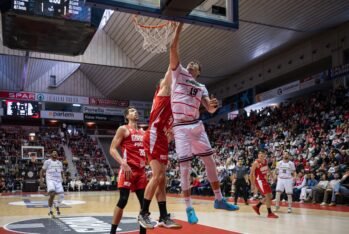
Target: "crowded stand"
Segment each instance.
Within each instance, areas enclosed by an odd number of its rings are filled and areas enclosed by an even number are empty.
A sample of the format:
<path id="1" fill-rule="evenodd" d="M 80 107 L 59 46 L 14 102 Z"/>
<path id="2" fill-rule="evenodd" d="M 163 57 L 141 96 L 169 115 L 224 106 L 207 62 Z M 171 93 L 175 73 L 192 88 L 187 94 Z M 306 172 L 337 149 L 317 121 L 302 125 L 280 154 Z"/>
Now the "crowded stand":
<path id="1" fill-rule="evenodd" d="M 293 188 L 293 200 L 301 203 L 308 202 L 324 205 L 335 205 L 339 203 L 348 203 L 349 173 L 349 111 L 348 90 L 343 89 L 324 92 L 317 92 L 285 102 L 258 110 L 253 110 L 249 113 L 241 109 L 238 116 L 232 120 L 221 120 L 217 122 L 206 122 L 206 128 L 212 146 L 215 150 L 215 158 L 222 191 L 226 197 L 233 196 L 236 191 L 231 176 L 234 172 L 237 163 L 240 159 L 246 167 L 250 168 L 260 149 L 266 149 L 268 164 L 272 172 L 269 176 L 274 198 L 277 179 L 275 171 L 277 164 L 282 158 L 283 152 L 287 151 L 295 165 L 296 171 Z M 44 146 L 46 155 L 53 151 L 57 151 L 60 159 L 63 163 L 67 178 L 64 184 L 66 190 L 75 191 L 111 190 L 116 188 L 117 171 L 112 171 L 107 160 L 96 139 L 82 132 L 68 133 L 59 128 L 52 128 L 44 127 L 32 129 L 27 129 L 15 127 L 0 128 L 0 178 L 0 191 L 7 191 L 21 190 L 23 178 L 21 170 L 34 162 L 30 160 L 22 160 L 21 155 L 21 145 Z M 192 195 L 211 196 L 213 193 L 207 178 L 204 165 L 200 159 L 196 158 L 192 161 L 191 181 Z M 179 166 L 177 162 L 173 141 L 170 146 L 170 153 L 167 171 L 167 193 L 181 193 Z M 77 174 L 70 176 L 67 168 L 68 164 L 62 145 L 68 146 L 72 153 L 72 160 L 77 170 Z M 259 194 L 248 187 L 249 198 L 254 199 L 258 198 Z M 35 132 L 35 137 L 30 139 L 28 132 Z M 40 164 L 35 164 L 34 168 L 38 174 Z M 284 193 L 280 198 L 287 199 Z M 150 168 L 147 175 L 151 176 Z"/>
<path id="2" fill-rule="evenodd" d="M 230 176 L 233 171 L 238 160 L 243 159 L 245 165 L 249 167 L 256 158 L 259 149 L 266 149 L 268 153 L 268 162 L 271 172 L 270 180 L 275 197 L 276 180 L 275 171 L 276 165 L 282 158 L 282 153 L 287 150 L 291 156 L 296 167 L 297 176 L 295 177 L 293 200 L 303 202 L 321 203 L 322 205 L 348 202 L 348 194 L 349 183 L 348 179 L 349 151 L 349 109 L 348 90 L 342 89 L 315 93 L 308 96 L 298 98 L 294 100 L 247 113 L 241 109 L 239 116 L 232 120 L 221 120 L 217 123 L 208 123 L 206 127 L 212 145 L 215 149 L 215 157 L 223 191 L 230 191 L 234 194 L 234 188 L 231 184 Z M 194 160 L 192 164 L 192 193 L 200 195 L 211 195 L 210 187 L 206 180 L 206 174 L 201 160 Z M 174 151 L 168 167 L 168 191 L 178 192 L 177 182 L 179 181 L 178 170 Z M 253 198 L 253 190 L 249 194 Z"/>
<path id="3" fill-rule="evenodd" d="M 68 145 L 72 152 L 73 156 L 73 161 L 77 169 L 79 179 L 78 177 L 77 181 L 71 181 L 70 188 L 74 190 L 105 190 L 109 190 L 111 186 L 111 170 L 101 149 L 98 145 L 98 143 L 89 136 L 80 133 L 70 137 Z"/>

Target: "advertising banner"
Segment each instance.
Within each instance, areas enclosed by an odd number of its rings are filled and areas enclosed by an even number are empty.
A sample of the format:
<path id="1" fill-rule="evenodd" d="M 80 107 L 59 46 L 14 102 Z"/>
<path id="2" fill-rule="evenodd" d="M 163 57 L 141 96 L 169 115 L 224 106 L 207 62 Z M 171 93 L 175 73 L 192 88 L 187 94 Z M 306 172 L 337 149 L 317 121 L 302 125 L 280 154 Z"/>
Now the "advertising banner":
<path id="1" fill-rule="evenodd" d="M 36 97 L 35 97 L 37 101 L 46 102 L 60 103 L 79 104 L 89 104 L 89 99 L 88 97 L 76 96 L 60 95 L 54 94 L 40 93 L 36 93 Z"/>
<path id="2" fill-rule="evenodd" d="M 349 74 L 349 64 L 345 64 L 343 65 L 337 66 L 332 68 L 331 71 L 331 79 L 335 79 L 342 76 Z"/>
<path id="3" fill-rule="evenodd" d="M 129 105 L 129 101 L 127 100 L 116 100 L 110 99 L 94 98 L 90 97 L 89 100 L 89 104 L 92 105 L 110 106 L 121 107 L 128 107 Z"/>
<path id="4" fill-rule="evenodd" d="M 55 111 L 41 111 L 41 118 L 46 119 L 54 119 L 71 120 L 83 120 L 84 118 L 83 113 L 77 112 L 73 112 Z"/>
<path id="5" fill-rule="evenodd" d="M 35 93 L 29 92 L 14 92 L 4 91 L 0 91 L 0 98 L 6 98 L 4 99 L 10 98 L 8 99 L 25 100 L 35 100 Z"/>
<path id="6" fill-rule="evenodd" d="M 152 102 L 136 101 L 130 101 L 130 106 L 132 106 L 136 108 L 137 109 L 151 109 L 152 107 Z"/>
<path id="7" fill-rule="evenodd" d="M 95 114 L 110 115 L 114 115 L 123 116 L 124 112 L 124 108 L 115 108 L 107 107 L 89 106 L 84 106 L 82 109 L 84 113 Z"/>
<path id="8" fill-rule="evenodd" d="M 285 85 L 279 87 L 265 92 L 260 94 L 256 95 L 256 102 L 264 101 L 270 99 L 275 98 L 275 97 L 284 95 L 295 92 L 300 90 L 300 81 L 298 80 Z"/>
<path id="9" fill-rule="evenodd" d="M 124 123 L 124 117 L 122 116 L 118 116 L 104 115 L 88 114 L 84 114 L 84 120 L 87 121 L 112 121 L 117 122 Z"/>

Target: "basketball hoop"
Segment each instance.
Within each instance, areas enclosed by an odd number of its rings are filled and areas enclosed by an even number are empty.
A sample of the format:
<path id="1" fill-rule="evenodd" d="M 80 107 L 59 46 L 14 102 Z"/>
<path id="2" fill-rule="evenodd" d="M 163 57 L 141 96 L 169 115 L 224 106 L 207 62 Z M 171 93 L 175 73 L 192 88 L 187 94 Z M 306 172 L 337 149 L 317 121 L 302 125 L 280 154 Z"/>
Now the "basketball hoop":
<path id="1" fill-rule="evenodd" d="M 144 17 L 135 15 L 134 14 L 133 21 L 136 30 L 142 35 L 144 39 L 143 44 L 143 49 L 151 53 L 157 54 L 162 53 L 167 51 L 167 45 L 172 41 L 173 37 L 173 31 L 175 23 L 171 21 L 162 20 L 157 24 L 149 25 Z"/>

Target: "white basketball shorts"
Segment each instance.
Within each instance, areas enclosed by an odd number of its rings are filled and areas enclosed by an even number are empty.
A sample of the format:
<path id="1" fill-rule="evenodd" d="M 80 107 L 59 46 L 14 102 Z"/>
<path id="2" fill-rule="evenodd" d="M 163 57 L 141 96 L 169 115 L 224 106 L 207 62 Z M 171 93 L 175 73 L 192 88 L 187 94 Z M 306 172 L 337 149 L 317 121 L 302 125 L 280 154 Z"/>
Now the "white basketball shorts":
<path id="1" fill-rule="evenodd" d="M 64 188 L 63 190 L 62 182 L 60 182 L 52 180 L 46 180 L 47 190 L 47 192 L 64 193 Z"/>
<path id="2" fill-rule="evenodd" d="M 293 181 L 292 177 L 291 179 L 286 179 L 278 178 L 277 183 L 276 190 L 277 192 L 281 192 L 285 191 L 287 195 L 288 194 L 293 194 Z"/>
<path id="3" fill-rule="evenodd" d="M 192 160 L 194 156 L 198 156 L 203 157 L 212 155 L 213 151 L 211 146 L 202 121 L 198 121 L 197 123 L 182 125 L 177 125 L 173 127 L 173 131 L 175 140 L 176 148 L 176 152 L 178 156 L 178 161 L 183 162 Z"/>

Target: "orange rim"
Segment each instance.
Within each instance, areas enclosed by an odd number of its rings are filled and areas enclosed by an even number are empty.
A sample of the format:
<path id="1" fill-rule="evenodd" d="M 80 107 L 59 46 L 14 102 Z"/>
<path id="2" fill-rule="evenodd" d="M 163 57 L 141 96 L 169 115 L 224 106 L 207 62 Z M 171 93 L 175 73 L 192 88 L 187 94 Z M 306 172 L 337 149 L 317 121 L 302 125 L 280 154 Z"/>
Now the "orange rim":
<path id="1" fill-rule="evenodd" d="M 156 28 L 161 28 L 166 26 L 171 23 L 171 21 L 167 21 L 166 23 L 161 24 L 152 26 L 150 25 L 145 25 L 138 23 L 137 17 L 139 16 L 135 15 L 133 17 L 134 24 L 138 25 L 139 27 L 146 28 L 151 28 L 149 29 Z"/>

